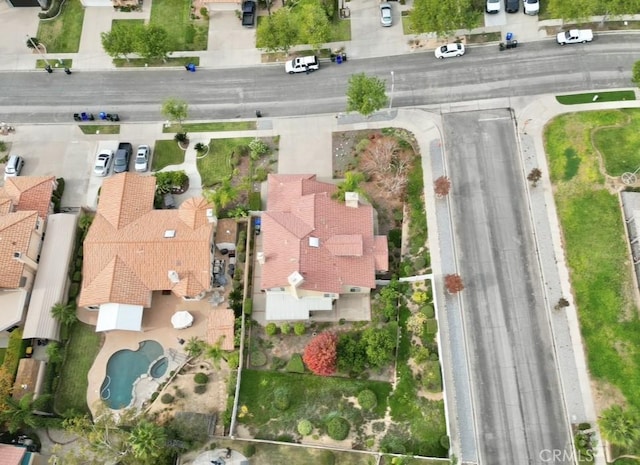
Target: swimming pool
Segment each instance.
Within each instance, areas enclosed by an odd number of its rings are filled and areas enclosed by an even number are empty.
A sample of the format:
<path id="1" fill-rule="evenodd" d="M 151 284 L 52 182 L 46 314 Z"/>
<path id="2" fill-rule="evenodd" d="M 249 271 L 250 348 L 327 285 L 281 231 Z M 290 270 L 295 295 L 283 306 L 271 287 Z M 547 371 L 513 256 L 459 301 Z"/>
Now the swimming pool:
<path id="1" fill-rule="evenodd" d="M 135 382 L 141 375 L 149 373 L 153 378 L 159 378 L 166 373 L 168 363 L 167 359 L 163 357 L 164 351 L 163 347 L 155 341 L 148 340 L 140 342 L 138 350 L 134 351 L 126 349 L 115 352 L 108 360 L 105 378 L 100 389 L 100 396 L 112 410 L 128 407 L 132 400 L 132 389 Z"/>

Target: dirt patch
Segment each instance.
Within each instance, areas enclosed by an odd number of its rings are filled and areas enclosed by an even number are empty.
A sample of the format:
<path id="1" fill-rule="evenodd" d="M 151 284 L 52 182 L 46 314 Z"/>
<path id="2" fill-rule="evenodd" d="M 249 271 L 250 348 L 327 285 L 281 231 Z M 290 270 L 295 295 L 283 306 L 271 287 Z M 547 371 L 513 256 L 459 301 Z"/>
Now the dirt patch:
<path id="1" fill-rule="evenodd" d="M 617 387 L 602 380 L 592 379 L 591 382 L 591 387 L 597 415 L 604 410 L 613 405 L 625 405 L 626 401 L 624 396 Z"/>

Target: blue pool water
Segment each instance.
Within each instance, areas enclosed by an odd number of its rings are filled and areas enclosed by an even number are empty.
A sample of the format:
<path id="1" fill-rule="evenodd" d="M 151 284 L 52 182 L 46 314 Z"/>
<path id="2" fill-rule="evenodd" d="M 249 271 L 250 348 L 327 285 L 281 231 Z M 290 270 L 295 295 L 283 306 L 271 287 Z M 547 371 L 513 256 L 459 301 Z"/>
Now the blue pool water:
<path id="1" fill-rule="evenodd" d="M 139 350 L 133 351 L 127 349 L 121 350 L 113 354 L 108 361 L 106 370 L 107 374 L 102 384 L 100 391 L 100 396 L 111 409 L 119 409 L 127 407 L 131 403 L 132 397 L 132 391 L 133 383 L 143 374 L 147 373 L 150 368 L 150 364 L 163 355 L 164 351 L 161 345 L 155 341 L 148 340 L 140 343 Z M 161 361 L 154 363 L 154 367 Z M 164 372 L 161 374 L 155 377 L 163 376 Z M 164 370 L 166 373 L 166 366 Z"/>
<path id="2" fill-rule="evenodd" d="M 158 378 L 162 377 L 166 373 L 168 366 L 168 361 L 167 357 L 162 357 L 151 366 L 149 370 L 149 374 L 154 378 Z"/>

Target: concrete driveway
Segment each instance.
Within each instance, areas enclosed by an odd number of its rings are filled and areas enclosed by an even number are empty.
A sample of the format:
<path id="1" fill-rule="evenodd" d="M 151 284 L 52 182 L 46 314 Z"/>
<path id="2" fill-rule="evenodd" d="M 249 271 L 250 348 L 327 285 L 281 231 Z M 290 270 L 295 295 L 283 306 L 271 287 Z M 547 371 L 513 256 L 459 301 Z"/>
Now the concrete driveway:
<path id="1" fill-rule="evenodd" d="M 403 34 L 401 12 L 402 7 L 399 2 L 391 1 L 393 24 L 389 27 L 383 27 L 380 22 L 379 2 L 363 1 L 352 1 L 347 4 L 350 10 L 352 40 L 348 45 L 347 55 L 356 58 L 362 55 L 371 57 L 397 55 L 399 47 L 409 50 L 408 39 Z"/>

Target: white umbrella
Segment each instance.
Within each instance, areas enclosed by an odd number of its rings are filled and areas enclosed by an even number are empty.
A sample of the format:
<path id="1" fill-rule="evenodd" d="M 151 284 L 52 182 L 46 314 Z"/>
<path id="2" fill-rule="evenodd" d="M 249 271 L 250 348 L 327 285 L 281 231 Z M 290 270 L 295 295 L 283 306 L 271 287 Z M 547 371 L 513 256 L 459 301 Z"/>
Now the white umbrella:
<path id="1" fill-rule="evenodd" d="M 184 329 L 190 327 L 192 324 L 194 319 L 192 315 L 187 311 L 178 311 L 172 316 L 171 321 L 172 324 L 175 329 Z"/>

